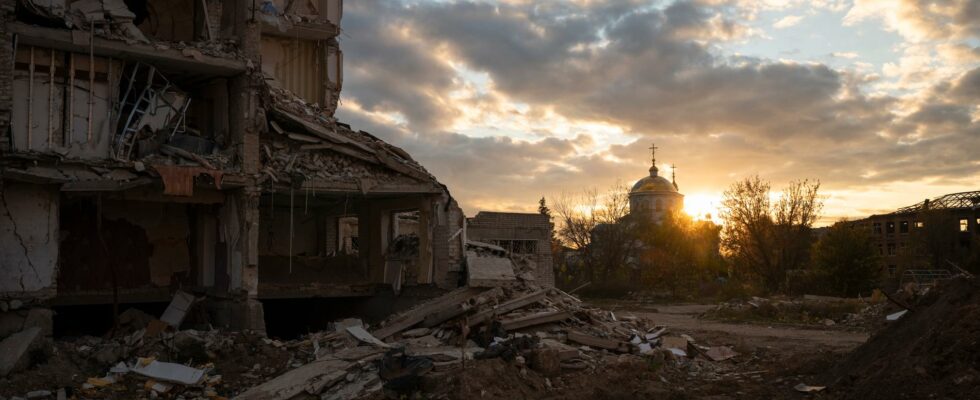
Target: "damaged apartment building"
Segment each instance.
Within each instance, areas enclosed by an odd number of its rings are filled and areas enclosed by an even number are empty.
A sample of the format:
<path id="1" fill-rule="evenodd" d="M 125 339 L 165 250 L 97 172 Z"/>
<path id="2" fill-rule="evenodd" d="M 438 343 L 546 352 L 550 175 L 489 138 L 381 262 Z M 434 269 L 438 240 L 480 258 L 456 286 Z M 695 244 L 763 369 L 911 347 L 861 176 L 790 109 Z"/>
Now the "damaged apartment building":
<path id="1" fill-rule="evenodd" d="M 108 329 L 119 305 L 166 306 L 178 291 L 192 294 L 204 305 L 198 318 L 217 328 L 265 330 L 273 319 L 293 320 L 309 299 L 364 299 L 421 288 L 449 289 L 462 282 L 465 218 L 446 188 L 403 150 L 333 119 L 342 84 L 342 55 L 337 42 L 342 11 L 342 0 L 274 1 L 205 0 L 20 0 L 3 2 L 0 29 L 0 300 L 8 308 L 55 310 L 54 331 Z"/>

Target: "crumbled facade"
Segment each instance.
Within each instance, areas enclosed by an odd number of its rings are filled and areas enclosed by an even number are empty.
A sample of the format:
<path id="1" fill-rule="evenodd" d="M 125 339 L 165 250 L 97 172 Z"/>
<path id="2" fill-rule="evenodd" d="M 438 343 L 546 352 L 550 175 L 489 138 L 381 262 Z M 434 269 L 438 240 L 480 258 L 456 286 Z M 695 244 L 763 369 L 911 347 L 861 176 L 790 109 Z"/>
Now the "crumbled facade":
<path id="1" fill-rule="evenodd" d="M 553 267 L 551 244 L 553 225 L 548 216 L 540 213 L 520 213 L 479 211 L 475 217 L 467 219 L 466 228 L 466 239 L 470 241 L 482 242 L 498 246 L 508 253 L 516 264 L 527 263 L 535 276 L 536 284 L 544 286 L 554 286 L 555 282 Z"/>
<path id="2" fill-rule="evenodd" d="M 880 276 L 883 282 L 892 283 L 914 280 L 919 276 L 933 276 L 939 271 L 948 269 L 955 273 L 956 267 L 976 253 L 980 244 L 980 191 L 949 194 L 931 199 L 885 214 L 873 215 L 853 223 L 870 234 L 878 255 Z"/>
<path id="3" fill-rule="evenodd" d="M 168 302 L 177 288 L 207 296 L 214 327 L 263 330 L 263 299 L 369 296 L 392 287 L 423 285 L 455 288 L 462 261 L 462 236 L 450 237 L 463 227 L 463 215 L 445 187 L 403 150 L 333 119 L 342 83 L 342 55 L 337 42 L 342 11 L 341 0 L 240 2 L 235 0 L 171 1 L 73 0 L 3 2 L 0 11 L 0 251 L 0 299 L 44 306 Z"/>

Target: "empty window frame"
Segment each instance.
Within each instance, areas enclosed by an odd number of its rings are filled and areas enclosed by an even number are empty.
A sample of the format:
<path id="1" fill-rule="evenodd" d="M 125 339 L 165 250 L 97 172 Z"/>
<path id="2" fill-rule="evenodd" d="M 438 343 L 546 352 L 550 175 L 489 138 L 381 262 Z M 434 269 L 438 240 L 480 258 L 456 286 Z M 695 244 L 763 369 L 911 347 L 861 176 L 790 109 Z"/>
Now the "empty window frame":
<path id="1" fill-rule="evenodd" d="M 890 221 L 886 223 L 886 233 L 889 234 L 894 234 L 895 232 L 895 223 L 894 221 Z"/>
<path id="2" fill-rule="evenodd" d="M 905 234 L 909 233 L 909 221 L 901 221 L 899 225 L 899 232 Z"/>
<path id="3" fill-rule="evenodd" d="M 964 218 L 959 220 L 959 231 L 962 232 L 969 232 L 969 220 Z"/>
<path id="4" fill-rule="evenodd" d="M 491 243 L 501 247 L 513 254 L 521 254 L 525 255 L 534 254 L 537 252 L 537 240 L 512 240 L 502 239 L 500 240 L 490 240 Z"/>
<path id="5" fill-rule="evenodd" d="M 348 254 L 357 254 L 359 249 L 359 245 L 358 218 L 355 216 L 346 216 L 337 218 L 338 224 L 338 247 L 339 251 Z"/>
<path id="6" fill-rule="evenodd" d="M 874 222 L 873 225 L 873 234 L 880 235 L 882 232 L 882 227 L 880 222 Z"/>

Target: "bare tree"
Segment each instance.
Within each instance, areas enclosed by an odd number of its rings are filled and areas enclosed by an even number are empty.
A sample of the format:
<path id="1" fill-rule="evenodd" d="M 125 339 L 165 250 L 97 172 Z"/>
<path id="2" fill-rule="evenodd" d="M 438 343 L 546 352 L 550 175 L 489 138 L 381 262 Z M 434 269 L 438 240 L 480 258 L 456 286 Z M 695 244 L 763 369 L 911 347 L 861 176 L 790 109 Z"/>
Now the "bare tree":
<path id="1" fill-rule="evenodd" d="M 786 271 L 801 268 L 808 259 L 811 240 L 810 235 L 812 226 L 818 217 L 823 205 L 823 199 L 818 195 L 819 181 L 804 180 L 791 182 L 774 203 L 771 199 L 771 184 L 756 176 L 734 183 L 724 194 L 722 217 L 725 222 L 723 230 L 722 245 L 735 267 L 756 277 L 767 291 L 778 291 L 785 283 Z"/>
<path id="2" fill-rule="evenodd" d="M 567 246 L 575 250 L 575 257 L 581 271 L 568 271 L 580 280 L 591 280 L 599 282 L 609 282 L 612 277 L 626 265 L 632 255 L 631 248 L 633 241 L 629 233 L 629 225 L 620 223 L 629 212 L 628 189 L 622 185 L 617 185 L 601 196 L 595 188 L 576 195 L 563 194 L 552 200 L 552 212 L 556 220 L 558 238 Z"/>

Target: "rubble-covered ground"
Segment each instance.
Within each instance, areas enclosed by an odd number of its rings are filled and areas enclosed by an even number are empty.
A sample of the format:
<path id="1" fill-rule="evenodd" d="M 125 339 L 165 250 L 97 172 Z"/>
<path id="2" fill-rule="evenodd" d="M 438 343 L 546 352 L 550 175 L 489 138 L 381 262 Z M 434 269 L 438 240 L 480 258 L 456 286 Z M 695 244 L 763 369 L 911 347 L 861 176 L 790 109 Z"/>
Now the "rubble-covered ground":
<path id="1" fill-rule="evenodd" d="M 940 287 L 921 299 L 908 299 L 913 309 L 908 315 L 886 324 L 863 346 L 869 334 L 858 324 L 816 322 L 808 326 L 770 324 L 759 320 L 733 322 L 704 319 L 702 314 L 733 305 L 665 305 L 598 308 L 557 289 L 541 288 L 521 282 L 505 288 L 462 288 L 391 317 L 374 327 L 355 319 L 335 321 L 331 329 L 284 342 L 252 333 L 153 330 L 153 317 L 128 311 L 125 328 L 106 338 L 62 338 L 32 354 L 30 368 L 0 379 L 0 398 L 56 398 L 61 390 L 65 398 L 94 399 L 170 398 L 307 399 L 403 398 L 598 399 L 665 398 L 669 399 L 814 398 L 916 398 L 938 391 L 938 398 L 967 398 L 979 380 L 976 312 L 980 304 L 976 281 L 964 278 Z M 155 362 L 163 367 L 187 366 L 194 383 L 177 383 L 178 376 L 148 377 L 145 369 Z M 876 304 L 856 310 L 882 321 L 884 305 Z M 897 389 L 880 392 L 882 385 Z"/>

